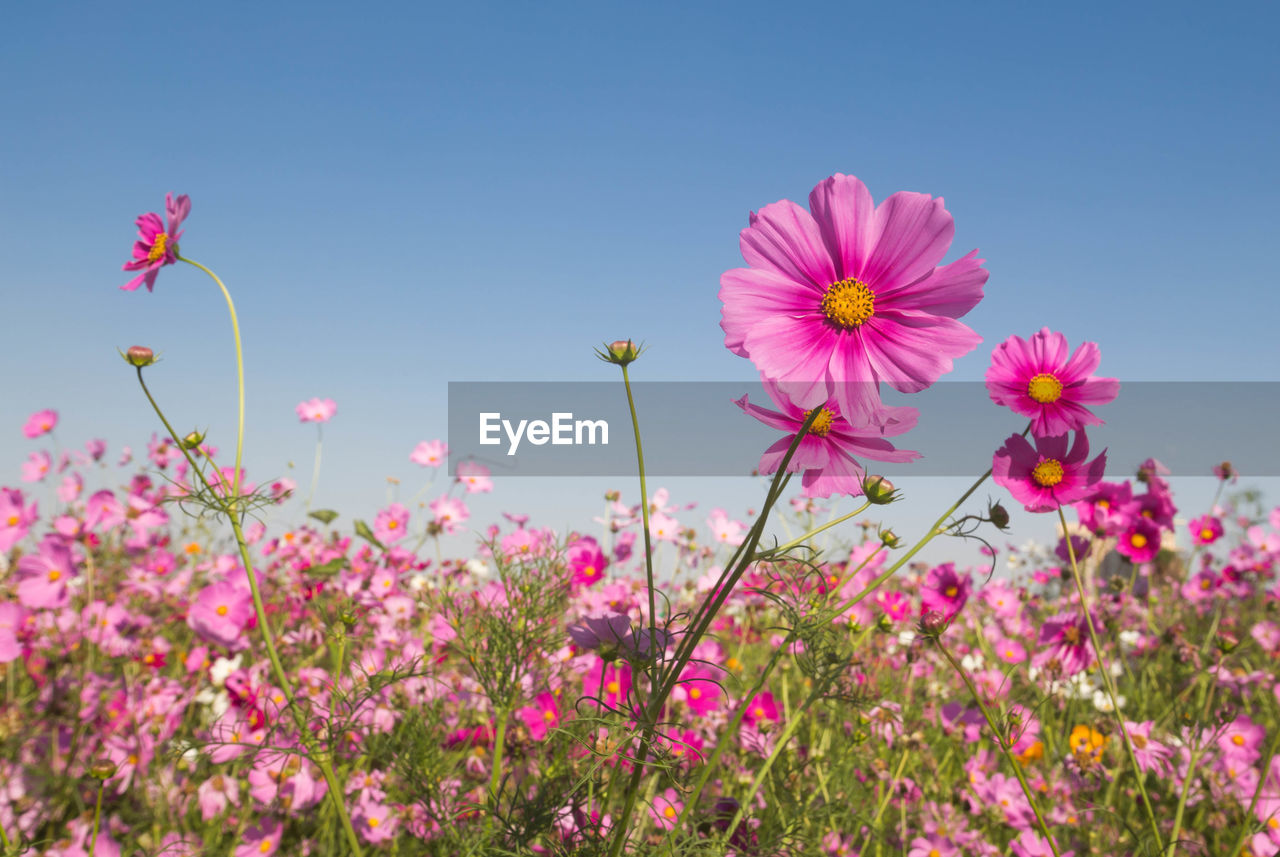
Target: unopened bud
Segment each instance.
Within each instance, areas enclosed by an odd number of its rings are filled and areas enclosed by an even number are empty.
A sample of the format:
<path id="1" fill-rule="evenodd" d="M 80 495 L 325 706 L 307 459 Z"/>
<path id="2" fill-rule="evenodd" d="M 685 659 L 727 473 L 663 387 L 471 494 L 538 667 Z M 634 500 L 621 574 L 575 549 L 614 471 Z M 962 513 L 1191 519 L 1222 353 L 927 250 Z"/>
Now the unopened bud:
<path id="1" fill-rule="evenodd" d="M 122 355 L 126 362 L 133 366 L 140 368 L 152 365 L 156 360 L 155 354 L 150 348 L 143 346 L 136 345 L 130 347 L 127 351 L 122 353 Z"/>
<path id="2" fill-rule="evenodd" d="M 998 501 L 990 505 L 988 511 L 988 518 L 992 524 L 1002 531 L 1006 530 L 1010 521 L 1010 517 L 1008 512 Z"/>
<path id="3" fill-rule="evenodd" d="M 1229 654 L 1239 647 L 1240 641 L 1236 636 L 1229 632 L 1225 631 L 1220 631 L 1215 638 L 1215 644 L 1219 651 L 1224 654 Z"/>
<path id="4" fill-rule="evenodd" d="M 343 608 L 339 614 L 339 619 L 347 630 L 350 631 L 357 625 L 358 618 L 355 612 L 349 608 Z"/>
<path id="5" fill-rule="evenodd" d="M 205 434 L 194 431 L 185 436 L 182 440 L 182 445 L 185 450 L 193 450 L 202 444 L 205 438 Z"/>
<path id="6" fill-rule="evenodd" d="M 89 773 L 93 778 L 105 781 L 116 775 L 118 769 L 116 764 L 108 759 L 101 759 L 94 762 L 89 768 Z"/>
<path id="7" fill-rule="evenodd" d="M 890 529 L 886 529 L 879 532 L 879 537 L 886 548 L 895 549 L 900 546 L 901 542 L 900 538 Z"/>
<path id="8" fill-rule="evenodd" d="M 618 340 L 605 345 L 604 351 L 597 348 L 596 352 L 599 357 L 606 362 L 613 363 L 621 366 L 625 366 L 637 359 L 643 349 L 643 346 L 636 346 L 632 341 L 628 340 Z"/>
<path id="9" fill-rule="evenodd" d="M 895 488 L 891 481 L 880 475 L 869 475 L 862 481 L 862 489 L 867 501 L 873 504 L 880 505 L 892 503 L 897 497 Z"/>
<path id="10" fill-rule="evenodd" d="M 919 625 L 919 629 L 922 635 L 935 638 L 939 636 L 946 630 L 948 623 L 947 618 L 941 612 L 934 610 L 929 610 L 921 619 Z"/>
<path id="11" fill-rule="evenodd" d="M 882 613 L 877 621 L 877 627 L 881 632 L 890 633 L 893 631 L 893 622 L 887 613 Z"/>

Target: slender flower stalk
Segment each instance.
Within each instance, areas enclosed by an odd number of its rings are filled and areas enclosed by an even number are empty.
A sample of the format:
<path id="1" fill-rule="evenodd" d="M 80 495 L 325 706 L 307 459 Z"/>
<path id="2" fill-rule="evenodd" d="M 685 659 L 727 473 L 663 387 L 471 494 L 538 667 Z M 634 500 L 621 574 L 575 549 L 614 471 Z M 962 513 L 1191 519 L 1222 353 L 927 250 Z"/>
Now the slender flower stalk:
<path id="1" fill-rule="evenodd" d="M 1003 734 L 971 679 L 942 642 L 940 633 L 931 636 L 938 649 L 966 686 L 992 731 L 995 742 L 1014 772 L 1025 796 L 1035 816 L 1038 828 L 1048 843 L 1055 857 L 1062 857 L 1056 842 L 1050 832 L 1035 800 L 1034 795 L 1021 769 L 1021 764 L 1013 758 Z"/>
<path id="2" fill-rule="evenodd" d="M 1137 762 L 1130 737 L 1120 710 L 1112 678 L 1096 630 L 1086 596 L 1073 542 L 1068 529 L 1064 512 L 1059 505 L 1058 514 L 1068 552 L 1073 578 L 1103 682 L 1127 757 L 1131 765 L 1154 838 L 1161 852 L 1164 846 L 1152 805 L 1145 787 L 1145 776 Z"/>
<path id="3" fill-rule="evenodd" d="M 316 446 L 312 480 L 305 506 L 305 510 L 309 512 L 315 496 L 321 464 L 322 448 L 323 437 L 322 436 L 322 425 L 317 424 L 317 442 Z"/>

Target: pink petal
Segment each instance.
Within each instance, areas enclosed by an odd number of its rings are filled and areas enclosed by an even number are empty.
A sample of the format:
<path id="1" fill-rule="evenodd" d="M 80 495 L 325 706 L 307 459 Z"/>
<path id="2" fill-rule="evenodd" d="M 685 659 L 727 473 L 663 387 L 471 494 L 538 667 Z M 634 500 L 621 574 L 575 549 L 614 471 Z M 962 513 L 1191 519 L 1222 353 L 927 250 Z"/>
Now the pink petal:
<path id="1" fill-rule="evenodd" d="M 763 320 L 794 317 L 807 313 L 820 313 L 822 291 L 810 284 L 804 284 L 772 271 L 756 268 L 730 269 L 722 274 L 719 296 L 722 302 L 722 328 L 726 334 L 725 346 L 741 356 L 745 356 L 744 342 L 752 326 Z"/>
<path id="2" fill-rule="evenodd" d="M 740 244 L 742 255 L 749 265 L 769 269 L 802 283 L 810 283 L 822 289 L 836 281 L 833 260 L 827 250 L 817 223 L 807 210 L 791 201 L 783 200 L 764 207 L 755 216 L 751 225 L 740 233 Z"/>
<path id="3" fill-rule="evenodd" d="M 827 251 L 836 264 L 836 279 L 861 278 L 866 261 L 874 248 L 877 237 L 874 202 L 869 191 L 863 183 L 855 177 L 837 173 L 815 187 L 809 197 L 810 209 L 819 226 Z"/>
<path id="4" fill-rule="evenodd" d="M 873 317 L 863 328 L 868 359 L 878 379 L 885 381 L 901 392 L 914 393 L 927 388 L 943 374 L 951 371 L 953 359 L 969 352 L 981 342 L 981 337 L 965 325 L 950 318 L 897 313 L 893 319 L 882 316 Z"/>
<path id="5" fill-rule="evenodd" d="M 874 251 L 863 270 L 867 282 L 878 290 L 913 282 L 928 274 L 945 256 L 954 235 L 954 220 L 945 208 L 943 198 L 933 199 L 930 195 L 910 192 L 898 192 L 884 200 L 876 210 L 876 222 L 879 234 Z"/>
<path id="6" fill-rule="evenodd" d="M 877 289 L 875 296 L 877 311 L 892 309 L 912 310 L 954 318 L 962 317 L 983 298 L 983 287 L 990 273 L 982 267 L 985 260 L 977 258 L 976 249 L 959 260 L 935 269 L 918 280 L 895 287 Z"/>

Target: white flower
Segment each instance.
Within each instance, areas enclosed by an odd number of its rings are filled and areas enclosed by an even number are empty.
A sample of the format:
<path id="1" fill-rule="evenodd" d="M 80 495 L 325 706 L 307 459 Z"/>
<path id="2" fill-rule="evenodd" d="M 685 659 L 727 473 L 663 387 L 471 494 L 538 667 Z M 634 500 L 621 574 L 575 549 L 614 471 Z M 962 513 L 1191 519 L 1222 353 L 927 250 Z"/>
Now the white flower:
<path id="1" fill-rule="evenodd" d="M 466 562 L 465 567 L 470 574 L 481 579 L 487 579 L 490 575 L 490 568 L 486 562 L 477 558 L 472 558 Z"/>
<path id="2" fill-rule="evenodd" d="M 1096 690 L 1093 694 L 1092 700 L 1094 706 L 1099 712 L 1110 713 L 1113 709 L 1109 696 L 1102 690 Z M 1125 696 L 1117 694 L 1116 701 L 1119 707 L 1123 709 L 1126 703 Z"/>
<path id="3" fill-rule="evenodd" d="M 216 659 L 210 669 L 210 678 L 214 686 L 219 688 L 223 686 L 229 676 L 241 667 L 242 659 L 242 655 L 238 654 L 232 659 L 220 658 Z"/>
<path id="4" fill-rule="evenodd" d="M 1136 647 L 1141 639 L 1141 634 L 1135 630 L 1126 630 L 1120 632 L 1118 636 L 1120 645 L 1125 649 L 1132 649 Z"/>
<path id="5" fill-rule="evenodd" d="M 984 665 L 984 661 L 981 652 L 975 652 L 964 655 L 959 662 L 963 670 L 967 673 L 972 673 L 982 669 Z"/>
<path id="6" fill-rule="evenodd" d="M 916 636 L 915 632 L 910 630 L 906 630 L 898 633 L 898 641 L 901 646 L 908 647 L 912 644 Z"/>

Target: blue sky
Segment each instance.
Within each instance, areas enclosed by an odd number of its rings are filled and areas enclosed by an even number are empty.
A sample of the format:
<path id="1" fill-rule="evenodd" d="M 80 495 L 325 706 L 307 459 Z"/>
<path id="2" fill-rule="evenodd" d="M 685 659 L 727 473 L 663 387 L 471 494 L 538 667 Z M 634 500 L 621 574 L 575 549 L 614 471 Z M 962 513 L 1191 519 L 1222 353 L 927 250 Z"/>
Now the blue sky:
<path id="1" fill-rule="evenodd" d="M 751 365 L 723 349 L 717 294 L 719 273 L 742 264 L 736 239 L 749 211 L 782 198 L 802 200 L 814 184 L 836 171 L 859 175 L 878 199 L 900 189 L 943 195 L 958 224 L 951 259 L 977 246 L 991 273 L 984 302 L 965 319 L 987 340 L 956 367 L 955 379 L 979 380 L 995 343 L 1048 326 L 1102 345 L 1105 373 L 1126 380 L 1279 380 L 1275 297 L 1280 73 L 1271 40 L 1280 16 L 1269 4 L 800 4 L 785 11 L 773 3 L 389 4 L 24 4 L 8 11 L 0 42 L 0 104 L 7 130 L 0 138 L 0 275 L 10 359 L 0 409 L 0 482 L 14 486 L 29 444 L 18 432 L 25 414 L 46 406 L 61 411 L 60 442 L 70 447 L 96 435 L 140 449 L 155 426 L 116 348 L 141 342 L 165 354 L 150 379 L 178 424 L 210 428 L 214 443 L 230 448 L 235 394 L 230 332 L 217 289 L 194 270 L 165 269 L 153 294 L 120 292 L 137 214 L 159 208 L 168 190 L 193 196 L 183 253 L 218 270 L 238 300 L 249 367 L 248 470 L 258 480 L 290 472 L 307 485 L 315 432 L 297 424 L 293 404 L 312 395 L 337 399 L 317 503 L 368 516 L 386 498 L 388 476 L 413 495 L 424 474 L 406 459 L 416 441 L 444 435 L 446 383 L 467 380 L 606 380 L 610 371 L 590 354 L 600 340 L 631 336 L 652 345 L 634 373 L 648 380 L 754 380 Z M 473 507 L 479 521 L 516 508 L 561 528 L 596 512 L 602 482 L 513 480 Z M 679 499 L 745 509 L 741 482 L 682 485 Z"/>

